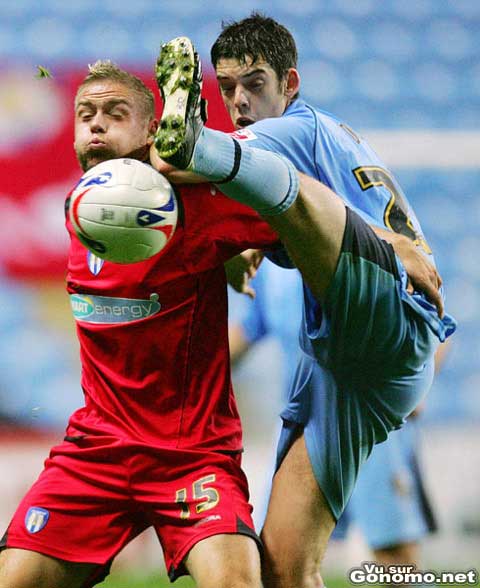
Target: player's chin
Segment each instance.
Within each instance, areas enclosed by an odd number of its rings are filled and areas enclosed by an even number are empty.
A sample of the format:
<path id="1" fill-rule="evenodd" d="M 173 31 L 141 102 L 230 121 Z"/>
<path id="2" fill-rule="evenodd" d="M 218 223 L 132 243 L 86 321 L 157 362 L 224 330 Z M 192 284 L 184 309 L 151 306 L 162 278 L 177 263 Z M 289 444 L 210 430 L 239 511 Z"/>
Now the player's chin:
<path id="1" fill-rule="evenodd" d="M 236 129 L 240 129 L 245 128 L 256 122 L 252 118 L 242 117 L 236 119 L 235 124 Z"/>
<path id="2" fill-rule="evenodd" d="M 94 150 L 89 150 L 82 154 L 77 154 L 80 165 L 83 171 L 86 171 L 99 164 L 105 161 L 118 158 L 119 156 L 117 153 L 110 149 L 96 149 Z"/>

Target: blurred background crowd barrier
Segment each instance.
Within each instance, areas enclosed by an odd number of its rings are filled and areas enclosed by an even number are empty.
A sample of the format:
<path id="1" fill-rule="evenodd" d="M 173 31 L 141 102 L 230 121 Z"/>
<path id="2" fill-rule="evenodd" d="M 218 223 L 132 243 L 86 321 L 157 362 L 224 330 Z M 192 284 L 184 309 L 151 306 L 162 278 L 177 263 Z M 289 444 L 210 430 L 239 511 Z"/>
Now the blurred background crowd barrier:
<path id="1" fill-rule="evenodd" d="M 0 475 L 0 527 L 4 528 L 19 497 L 38 473 L 51 440 L 60 439 L 69 413 L 81 403 L 77 349 L 63 283 L 68 242 L 64 224 L 63 201 L 80 174 L 73 152 L 73 96 L 90 63 L 106 57 L 135 72 L 154 89 L 153 68 L 160 42 L 177 35 L 191 35 L 206 66 L 206 92 L 211 104 L 211 126 L 229 129 L 209 62 L 209 48 L 220 31 L 221 21 L 242 18 L 255 8 L 275 17 L 292 31 L 298 43 L 303 98 L 337 115 L 368 139 L 396 174 L 418 214 L 433 249 L 444 280 L 449 311 L 460 321 L 443 369 L 436 380 L 425 409 L 423 452 L 429 485 L 440 520 L 440 533 L 426 545 L 429 564 L 475 565 L 480 551 L 480 344 L 480 54 L 480 1 L 474 0 L 304 0 L 236 1 L 231 6 L 217 0 L 148 1 L 43 0 L 6 0 L 0 6 L 0 187 Z M 281 383 L 275 384 L 278 362 L 274 341 L 268 341 L 235 375 L 245 429 L 245 458 L 254 500 L 261 504 L 272 465 L 272 449 L 276 433 Z M 48 69 L 53 77 L 39 78 L 38 65 Z M 356 558 L 362 547 L 352 546 Z"/>

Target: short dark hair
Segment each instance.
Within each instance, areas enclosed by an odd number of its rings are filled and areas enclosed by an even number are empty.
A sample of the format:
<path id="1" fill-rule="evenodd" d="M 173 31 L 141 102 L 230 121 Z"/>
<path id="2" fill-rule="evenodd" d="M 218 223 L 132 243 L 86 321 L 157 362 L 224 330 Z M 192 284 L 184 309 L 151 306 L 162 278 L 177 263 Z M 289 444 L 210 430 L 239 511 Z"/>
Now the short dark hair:
<path id="1" fill-rule="evenodd" d="M 283 25 L 259 12 L 253 11 L 249 17 L 237 22 L 222 22 L 222 31 L 212 47 L 211 52 L 212 65 L 216 68 L 218 61 L 223 58 L 233 58 L 244 63 L 247 56 L 251 57 L 254 63 L 259 59 L 263 59 L 270 65 L 281 82 L 290 68 L 296 68 L 298 56 L 295 42 L 293 36 Z"/>

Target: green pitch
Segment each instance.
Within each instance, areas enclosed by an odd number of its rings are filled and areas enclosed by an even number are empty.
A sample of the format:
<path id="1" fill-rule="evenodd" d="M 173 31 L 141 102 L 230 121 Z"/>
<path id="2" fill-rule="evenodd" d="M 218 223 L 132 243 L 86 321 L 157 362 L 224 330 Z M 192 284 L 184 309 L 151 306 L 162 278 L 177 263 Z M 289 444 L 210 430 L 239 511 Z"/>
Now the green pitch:
<path id="1" fill-rule="evenodd" d="M 186 577 L 182 577 L 173 584 L 169 580 L 167 576 L 163 575 L 155 575 L 143 576 L 139 574 L 133 575 L 122 575 L 117 572 L 108 577 L 102 584 L 98 585 L 98 588 L 171 588 L 194 588 L 195 586 L 191 579 Z"/>
<path id="2" fill-rule="evenodd" d="M 121 575 L 117 573 L 111 575 L 107 580 L 98 586 L 98 588 L 195 588 L 195 585 L 190 578 L 184 577 L 178 579 L 175 583 L 171 584 L 166 576 L 160 575 L 152 575 L 143 577 L 139 575 Z M 344 578 L 326 578 L 326 585 L 330 588 L 345 588 L 352 585 Z"/>
<path id="3" fill-rule="evenodd" d="M 183 577 L 171 584 L 166 576 L 162 575 L 157 575 L 141 576 L 140 574 L 134 575 L 122 575 L 117 572 L 113 574 L 104 582 L 97 587 L 100 588 L 190 588 L 195 588 L 195 584 L 189 578 Z M 334 578 L 330 577 L 325 577 L 325 583 L 328 588 L 354 588 L 347 578 L 338 577 Z M 456 586 L 451 584 L 447 585 L 441 585 L 445 588 Z"/>

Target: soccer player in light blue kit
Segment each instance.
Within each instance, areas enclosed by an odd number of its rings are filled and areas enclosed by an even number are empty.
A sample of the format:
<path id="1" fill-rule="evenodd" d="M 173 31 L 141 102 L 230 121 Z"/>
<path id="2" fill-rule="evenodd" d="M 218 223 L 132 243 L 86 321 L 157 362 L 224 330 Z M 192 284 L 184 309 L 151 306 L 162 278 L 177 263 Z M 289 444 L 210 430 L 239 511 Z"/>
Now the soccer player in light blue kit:
<path id="1" fill-rule="evenodd" d="M 417 454 L 418 432 L 416 418 L 409 418 L 401 430 L 392 432 L 386 442 L 376 445 L 367 461 L 362 467 L 351 498 L 333 534 L 332 539 L 345 539 L 352 522 L 357 524 L 371 549 L 376 562 L 385 565 L 409 563 L 419 566 L 420 556 L 419 542 L 426 534 L 435 530 L 436 526 L 431 505 L 425 490 Z M 278 368 L 281 372 L 284 398 L 288 395 L 296 364 L 292 359 L 298 355 L 298 334 L 302 316 L 303 296 L 301 277 L 297 271 L 284 269 L 265 260 L 250 283 L 256 299 L 250 300 L 245 295 L 229 292 L 229 335 L 231 356 L 233 365 L 238 365 L 244 355 L 255 349 L 255 345 L 267 337 L 272 337 L 279 343 Z"/>
<path id="2" fill-rule="evenodd" d="M 164 110 L 154 146 L 165 163 L 194 172 L 220 186 L 225 194 L 257 210 L 277 232 L 305 281 L 304 294 L 305 307 L 301 337 L 302 354 L 286 409 L 282 412 L 283 426 L 268 512 L 262 535 L 266 550 L 264 582 L 268 588 L 321 587 L 320 564 L 328 539 L 350 496 L 361 464 L 366 460 L 375 444 L 384 441 L 390 431 L 400 427 L 431 386 L 436 346 L 455 330 L 455 321 L 444 313 L 441 295 L 431 284 L 439 285 L 434 271 L 423 271 L 428 286 L 416 279 L 391 247 L 408 238 L 430 254 L 419 224 L 398 184 L 369 146 L 342 122 L 307 105 L 297 97 L 299 87 L 295 45 L 288 31 L 273 21 L 256 15 L 242 22 L 243 34 L 233 25 L 221 34 L 230 39 L 214 62 L 224 100 L 232 118 L 238 109 L 237 127 L 252 125 L 232 136 L 203 128 L 200 66 L 189 39 L 178 38 L 163 46 L 157 65 L 157 79 L 164 101 Z M 419 254 L 413 271 L 427 262 Z M 249 99 L 260 106 L 258 112 L 249 109 Z M 416 289 L 409 286 L 409 274 Z"/>

